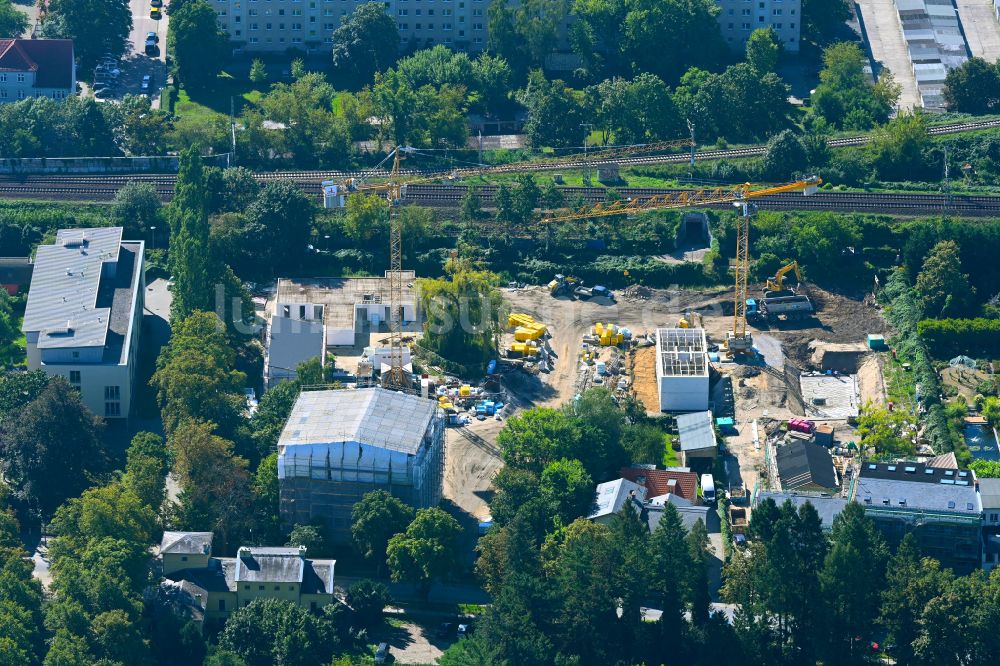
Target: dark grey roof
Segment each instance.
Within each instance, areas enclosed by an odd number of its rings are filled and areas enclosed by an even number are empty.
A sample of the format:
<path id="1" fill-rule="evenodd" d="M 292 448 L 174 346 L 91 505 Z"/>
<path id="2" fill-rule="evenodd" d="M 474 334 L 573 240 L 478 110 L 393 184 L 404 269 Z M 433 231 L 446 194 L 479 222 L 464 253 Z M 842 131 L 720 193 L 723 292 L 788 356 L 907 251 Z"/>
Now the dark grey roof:
<path id="1" fill-rule="evenodd" d="M 30 257 L 0 257 L 0 284 L 9 284 L 22 285 L 30 283 L 33 270 L 33 265 L 30 261 Z"/>
<path id="2" fill-rule="evenodd" d="M 301 589 L 301 593 L 308 594 L 334 594 L 334 584 L 335 560 L 306 560 L 306 566 Z"/>
<path id="3" fill-rule="evenodd" d="M 279 446 L 318 445 L 340 442 L 355 442 L 365 445 L 414 455 L 419 452 L 431 423 L 438 410 L 436 401 L 379 388 L 341 390 L 305 391 L 300 394 L 279 439 Z"/>
<path id="4" fill-rule="evenodd" d="M 163 534 L 159 553 L 186 554 L 207 554 L 211 552 L 213 532 L 182 532 L 168 531 Z"/>
<path id="5" fill-rule="evenodd" d="M 591 520 L 618 513 L 623 505 L 633 494 L 640 501 L 645 499 L 646 491 L 644 487 L 623 478 L 599 484 L 596 490 L 594 504 L 587 518 Z"/>
<path id="6" fill-rule="evenodd" d="M 304 574 L 304 549 L 294 548 L 284 548 L 242 547 L 239 551 L 236 561 L 235 582 L 302 582 Z"/>
<path id="7" fill-rule="evenodd" d="M 825 447 L 817 444 L 795 440 L 776 448 L 776 463 L 781 485 L 784 490 L 793 490 L 811 484 L 834 490 L 838 486 L 831 455 Z"/>
<path id="8" fill-rule="evenodd" d="M 861 465 L 854 495 L 854 499 L 872 511 L 910 511 L 917 510 L 962 515 L 970 517 L 978 515 L 982 510 L 980 497 L 974 486 L 972 473 L 962 470 L 927 467 L 923 463 L 905 462 L 891 463 L 865 463 Z"/>
<path id="9" fill-rule="evenodd" d="M 1000 478 L 985 478 L 979 480 L 980 495 L 982 504 L 984 510 L 1000 508 Z"/>
<path id="10" fill-rule="evenodd" d="M 288 318 L 276 315 L 271 317 L 267 353 L 268 377 L 294 376 L 297 368 L 300 363 L 316 358 L 322 359 L 325 349 L 325 341 L 324 326 L 322 322 Z"/>
<path id="11" fill-rule="evenodd" d="M 670 503 L 675 507 L 680 515 L 683 524 L 689 531 L 700 519 L 708 528 L 710 519 L 710 507 L 703 505 L 694 505 L 680 497 L 672 494 L 654 498 L 655 501 L 644 503 L 641 508 L 650 532 L 656 529 L 663 514 L 665 503 Z"/>
<path id="12" fill-rule="evenodd" d="M 678 429 L 681 451 L 701 450 L 716 447 L 716 442 L 712 419 L 712 413 L 708 411 L 679 414 L 676 419 Z"/>
<path id="13" fill-rule="evenodd" d="M 824 494 L 766 491 L 760 491 L 756 497 L 754 506 L 768 498 L 772 499 L 779 507 L 786 501 L 791 501 L 794 506 L 798 508 L 807 503 L 812 504 L 820 517 L 823 529 L 827 530 L 831 529 L 834 520 L 847 507 L 848 499 Z"/>
<path id="14" fill-rule="evenodd" d="M 169 580 L 181 582 L 182 581 L 198 588 L 194 593 L 209 592 L 231 592 L 236 591 L 226 573 L 223 562 L 218 559 L 211 559 L 207 568 L 189 568 L 172 572 L 163 577 Z"/>

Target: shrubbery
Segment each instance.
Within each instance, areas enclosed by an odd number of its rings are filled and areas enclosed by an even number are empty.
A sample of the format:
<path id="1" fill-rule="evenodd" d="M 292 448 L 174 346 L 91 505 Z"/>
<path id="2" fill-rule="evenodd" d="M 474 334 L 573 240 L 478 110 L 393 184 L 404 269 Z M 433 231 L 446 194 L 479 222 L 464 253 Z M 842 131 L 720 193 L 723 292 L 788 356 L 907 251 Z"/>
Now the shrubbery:
<path id="1" fill-rule="evenodd" d="M 1000 320 L 980 318 L 973 319 L 925 319 L 918 322 L 917 333 L 935 357 L 946 357 L 958 354 L 967 354 L 975 356 L 992 356 L 1000 353 Z"/>

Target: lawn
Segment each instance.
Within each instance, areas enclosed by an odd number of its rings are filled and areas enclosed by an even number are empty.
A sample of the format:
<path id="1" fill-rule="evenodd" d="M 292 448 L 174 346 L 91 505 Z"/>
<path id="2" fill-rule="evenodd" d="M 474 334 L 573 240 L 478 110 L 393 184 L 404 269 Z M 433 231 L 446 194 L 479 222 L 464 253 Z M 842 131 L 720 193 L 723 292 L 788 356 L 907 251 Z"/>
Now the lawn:
<path id="1" fill-rule="evenodd" d="M 674 451 L 672 444 L 674 436 L 669 434 L 664 434 L 665 446 L 665 450 L 662 463 L 665 467 L 676 466 L 680 466 L 680 462 L 678 452 Z"/>
<path id="2" fill-rule="evenodd" d="M 201 120 L 210 120 L 219 115 L 228 116 L 232 110 L 238 117 L 246 107 L 255 107 L 270 88 L 271 83 L 265 82 L 258 84 L 245 79 L 238 79 L 223 72 L 213 85 L 204 90 L 192 91 L 183 88 L 179 91 L 175 111 L 175 115 Z"/>

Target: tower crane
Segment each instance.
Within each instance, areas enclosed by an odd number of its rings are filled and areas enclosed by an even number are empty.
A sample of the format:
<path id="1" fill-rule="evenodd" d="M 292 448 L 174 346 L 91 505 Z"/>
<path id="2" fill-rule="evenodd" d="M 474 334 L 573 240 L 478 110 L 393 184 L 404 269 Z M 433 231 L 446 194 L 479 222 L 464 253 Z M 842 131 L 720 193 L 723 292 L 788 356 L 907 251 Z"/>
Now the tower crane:
<path id="1" fill-rule="evenodd" d="M 433 173 L 403 174 L 400 167 L 404 154 L 419 152 L 414 148 L 396 146 L 382 162 L 392 159 L 392 167 L 385 182 L 370 183 L 361 178 L 352 178 L 340 183 L 323 181 L 324 207 L 344 207 L 346 197 L 357 192 L 384 196 L 389 203 L 390 217 L 390 266 L 387 275 L 389 286 L 390 366 L 387 374 L 382 376 L 382 386 L 399 391 L 411 385 L 403 364 L 401 303 L 402 299 L 402 227 L 398 207 L 406 192 L 406 185 L 503 173 L 524 173 L 557 169 L 585 159 L 587 163 L 662 151 L 684 146 L 695 146 L 691 138 L 607 149 L 588 153 L 584 156 L 576 155 L 540 159 L 506 165 L 457 169 Z M 377 179 L 376 171 L 368 176 Z"/>
<path id="2" fill-rule="evenodd" d="M 737 228 L 736 243 L 734 315 L 732 329 L 727 332 L 726 347 L 731 356 L 751 353 L 753 345 L 752 336 L 747 331 L 746 305 L 749 268 L 749 234 L 750 220 L 756 209 L 754 200 L 761 197 L 788 192 L 800 191 L 807 195 L 814 193 L 823 180 L 817 177 L 809 177 L 795 182 L 777 185 L 761 186 L 748 183 L 732 188 L 717 188 L 675 192 L 641 199 L 633 199 L 593 205 L 553 215 L 542 221 L 548 224 L 657 210 L 716 205 L 722 203 L 731 203 L 740 208 L 742 214 Z"/>

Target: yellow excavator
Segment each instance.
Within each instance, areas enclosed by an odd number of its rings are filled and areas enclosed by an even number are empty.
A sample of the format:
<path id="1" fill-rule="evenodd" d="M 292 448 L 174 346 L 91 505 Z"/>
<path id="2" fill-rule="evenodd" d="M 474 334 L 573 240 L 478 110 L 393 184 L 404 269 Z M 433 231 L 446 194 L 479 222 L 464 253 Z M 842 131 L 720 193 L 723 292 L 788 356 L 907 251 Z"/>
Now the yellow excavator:
<path id="1" fill-rule="evenodd" d="M 785 291 L 784 280 L 786 275 L 793 272 L 799 284 L 803 283 L 803 278 L 796 259 L 790 263 L 776 271 L 774 277 L 767 279 L 764 291 L 766 297 L 779 295 Z"/>

